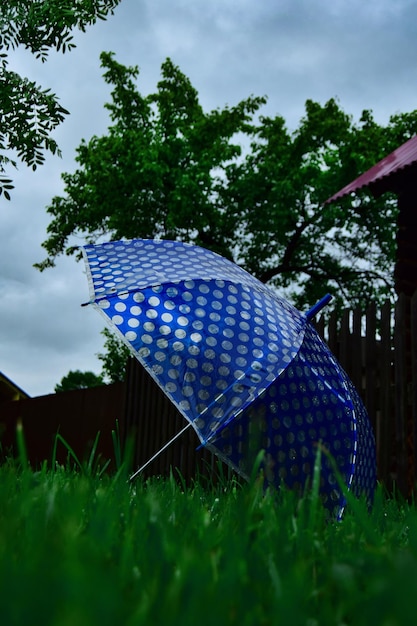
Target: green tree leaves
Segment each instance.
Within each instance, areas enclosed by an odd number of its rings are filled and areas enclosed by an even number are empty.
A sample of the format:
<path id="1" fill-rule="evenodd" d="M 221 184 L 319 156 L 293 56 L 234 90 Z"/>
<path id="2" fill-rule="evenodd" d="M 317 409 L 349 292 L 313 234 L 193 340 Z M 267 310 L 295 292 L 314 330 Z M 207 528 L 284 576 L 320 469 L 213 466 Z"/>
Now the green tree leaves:
<path id="1" fill-rule="evenodd" d="M 417 130 L 414 113 L 393 118 L 385 129 L 375 123 L 370 112 L 365 112 L 357 125 L 342 110 L 333 98 L 323 105 L 307 100 L 305 115 L 295 133 L 289 133 L 282 118 L 263 118 L 254 133 L 250 151 L 241 163 L 229 166 L 226 202 L 233 199 L 241 216 L 240 262 L 262 281 L 274 284 L 300 307 L 307 307 L 329 290 L 335 297 L 334 304 L 366 307 L 370 301 L 393 294 L 393 266 L 395 254 L 396 199 L 388 195 L 376 200 L 366 190 L 358 194 L 357 201 L 347 198 L 332 204 L 324 204 L 331 195 L 404 142 L 412 129 Z"/>
<path id="2" fill-rule="evenodd" d="M 64 119 L 69 112 L 59 104 L 57 96 L 48 89 L 43 89 L 34 82 L 8 69 L 8 52 L 22 45 L 43 62 L 47 60 L 48 52 L 52 49 L 64 52 L 74 47 L 71 34 L 75 28 L 85 31 L 87 26 L 105 18 L 119 4 L 120 0 L 40 0 L 8 0 L 0 5 L 0 192 L 6 199 L 10 200 L 10 191 L 13 187 L 12 180 L 5 175 L 7 166 L 17 167 L 17 161 L 9 155 L 15 153 L 21 161 L 34 169 L 43 164 L 47 152 L 60 154 L 57 144 L 51 136 L 52 132 Z"/>
<path id="3" fill-rule="evenodd" d="M 73 47 L 71 34 L 75 27 L 84 32 L 88 26 L 93 24 L 99 19 L 106 19 L 108 14 L 112 14 L 120 0 L 9 0 L 2 4 L 0 11 L 0 47 L 7 50 L 23 45 L 43 61 L 45 61 L 51 48 L 65 52 Z"/>
<path id="4" fill-rule="evenodd" d="M 45 161 L 45 151 L 60 154 L 57 144 L 50 135 L 57 125 L 63 121 L 67 112 L 58 102 L 55 96 L 48 90 L 43 90 L 35 83 L 3 68 L 0 72 L 0 103 L 2 131 L 0 135 L 0 172 L 4 172 L 7 164 L 16 166 L 16 162 L 3 153 L 12 149 L 16 152 L 19 159 L 24 162 L 34 170 Z M 13 186 L 11 180 L 0 175 L 0 195 L 3 190 L 6 199 L 11 199 L 8 192 Z"/>
<path id="5" fill-rule="evenodd" d="M 138 72 L 137 68 L 125 68 L 116 62 L 112 54 L 103 53 L 101 57 L 106 82 L 113 86 L 112 101 L 107 107 L 114 122 L 105 137 L 93 137 L 78 148 L 76 159 L 80 166 L 74 174 L 64 174 L 66 196 L 53 199 L 48 211 L 53 218 L 48 228 L 49 237 L 44 245 L 49 257 L 37 266 L 41 269 L 52 266 L 57 255 L 63 252 L 73 253 L 70 236 L 80 234 L 93 243 L 102 234 L 113 238 L 130 237 L 157 237 L 195 241 L 230 256 L 235 234 L 235 217 L 220 200 L 219 191 L 222 187 L 227 164 L 240 155 L 241 147 L 232 138 L 246 129 L 254 111 L 264 102 L 264 98 L 249 98 L 236 106 L 205 113 L 198 101 L 197 93 L 183 73 L 168 59 L 162 66 L 162 78 L 155 94 L 141 96 L 133 82 Z"/>
<path id="6" fill-rule="evenodd" d="M 123 382 L 125 379 L 127 360 L 132 354 L 128 347 L 123 342 L 118 339 L 114 333 L 107 328 L 104 328 L 102 333 L 105 338 L 104 347 L 106 351 L 97 355 L 102 362 L 102 374 L 105 379 L 111 383 Z"/>
<path id="7" fill-rule="evenodd" d="M 393 295 L 393 266 L 395 254 L 396 199 L 388 194 L 376 200 L 364 189 L 355 200 L 348 198 L 326 205 L 329 197 L 417 132 L 417 112 L 393 116 L 385 127 L 377 125 L 370 111 L 364 111 L 356 124 L 334 98 L 323 104 L 307 100 L 304 115 L 294 133 L 288 130 L 283 117 L 256 117 L 266 98 L 250 97 L 234 106 L 205 112 L 190 81 L 169 58 L 161 66 L 161 77 L 155 93 L 145 96 L 137 90 L 138 68 L 120 65 L 111 53 L 101 53 L 105 81 L 112 87 L 111 101 L 104 106 L 110 111 L 111 124 L 106 135 L 81 142 L 77 152 L 78 169 L 73 174 L 63 174 L 66 195 L 53 198 L 47 210 L 52 217 L 44 246 L 48 257 L 36 266 L 41 270 L 53 266 L 57 255 L 77 252 L 72 240 L 75 235 L 93 243 L 100 238 L 159 238 L 185 240 L 211 249 L 239 263 L 261 280 L 273 284 L 299 306 L 307 308 L 329 291 L 334 295 L 333 305 L 365 306 L 371 301 Z"/>
<path id="8" fill-rule="evenodd" d="M 69 371 L 67 375 L 63 377 L 60 383 L 56 385 L 54 389 L 56 393 L 78 389 L 82 389 L 100 386 L 104 384 L 103 377 L 92 372 L 88 371 L 83 372 L 79 370 Z"/>

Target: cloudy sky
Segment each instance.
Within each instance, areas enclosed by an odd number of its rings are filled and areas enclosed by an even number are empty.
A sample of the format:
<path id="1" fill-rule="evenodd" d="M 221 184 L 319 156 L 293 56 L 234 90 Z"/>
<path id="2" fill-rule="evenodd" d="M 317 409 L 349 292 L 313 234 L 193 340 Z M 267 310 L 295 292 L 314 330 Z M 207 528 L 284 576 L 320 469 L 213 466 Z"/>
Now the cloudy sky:
<path id="1" fill-rule="evenodd" d="M 46 164 L 35 173 L 21 164 L 18 171 L 10 171 L 16 186 L 10 203 L 0 197 L 0 370 L 33 397 L 52 393 L 56 383 L 72 369 L 100 371 L 101 364 L 96 355 L 103 347 L 103 318 L 90 308 L 79 305 L 89 298 L 83 265 L 72 258 L 60 258 L 55 268 L 39 273 L 32 265 L 45 257 L 42 245 L 49 220 L 45 210 L 53 197 L 63 193 L 61 173 L 75 170 L 75 150 L 82 139 L 105 133 L 109 121 L 103 105 L 109 98 L 109 90 L 102 79 L 99 58 L 100 51 L 114 51 L 119 62 L 140 67 L 139 88 L 144 95 L 155 91 L 162 63 L 168 55 L 192 81 L 206 110 L 232 105 L 252 94 L 269 96 L 263 114 L 284 116 L 289 129 L 296 130 L 307 98 L 322 102 L 337 96 L 343 109 L 357 120 L 363 108 L 372 109 L 378 123 L 386 123 L 392 114 L 412 111 L 417 108 L 417 0 L 235 0 L 123 0 L 112 17 L 75 36 L 76 49 L 64 55 L 52 53 L 47 64 L 41 64 L 24 51 L 17 50 L 10 58 L 10 68 L 53 90 L 70 113 L 55 135 L 64 157 L 48 157 Z"/>

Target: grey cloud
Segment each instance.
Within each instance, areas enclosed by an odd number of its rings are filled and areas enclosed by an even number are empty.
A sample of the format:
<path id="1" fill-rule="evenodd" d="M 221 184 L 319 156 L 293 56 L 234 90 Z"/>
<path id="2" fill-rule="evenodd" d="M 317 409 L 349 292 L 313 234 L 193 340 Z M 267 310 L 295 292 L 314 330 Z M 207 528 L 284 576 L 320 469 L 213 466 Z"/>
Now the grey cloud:
<path id="1" fill-rule="evenodd" d="M 103 81 L 99 58 L 101 50 L 114 51 L 119 62 L 140 67 L 139 88 L 145 94 L 154 91 L 160 76 L 160 65 L 168 55 L 189 78 L 198 91 L 203 106 L 208 109 L 232 105 L 251 94 L 269 96 L 263 114 L 284 116 L 290 129 L 296 129 L 307 97 L 323 102 L 337 95 L 343 109 L 357 118 L 364 107 L 372 109 L 377 120 L 384 123 L 392 113 L 417 109 L 415 97 L 417 44 L 415 33 L 417 6 L 415 1 L 361 0 L 215 0 L 203 3 L 186 0 L 123 0 L 112 18 L 74 36 L 78 48 L 66 55 L 51 53 L 49 61 L 44 65 L 20 50 L 11 59 L 11 67 L 53 90 L 71 114 L 54 134 L 63 152 L 63 158 L 49 157 L 44 166 L 34 173 L 24 166 L 13 172 L 16 188 L 10 205 L 0 198 L 0 370 L 33 395 L 52 392 L 54 385 L 71 369 L 101 370 L 95 353 L 102 348 L 103 321 L 95 311 L 79 306 L 89 297 L 82 265 L 71 258 L 60 259 L 56 268 L 40 274 L 31 266 L 46 255 L 41 247 L 49 220 L 45 210 L 54 195 L 63 193 L 61 173 L 75 170 L 75 150 L 80 141 L 106 132 L 109 117 L 103 105 L 110 97 L 110 89 Z"/>

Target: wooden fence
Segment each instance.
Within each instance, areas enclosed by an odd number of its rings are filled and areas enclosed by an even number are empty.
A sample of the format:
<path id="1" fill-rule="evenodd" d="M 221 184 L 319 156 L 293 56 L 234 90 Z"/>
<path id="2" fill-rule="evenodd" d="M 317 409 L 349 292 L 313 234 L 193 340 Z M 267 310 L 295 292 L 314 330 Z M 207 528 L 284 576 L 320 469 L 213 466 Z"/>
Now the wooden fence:
<path id="1" fill-rule="evenodd" d="M 378 476 L 390 490 L 394 482 L 399 490 L 406 495 L 410 494 L 417 481 L 416 453 L 417 445 L 417 291 L 412 299 L 400 295 L 394 308 L 388 301 L 381 307 L 371 306 L 366 312 L 346 310 L 342 315 L 331 314 L 316 321 L 316 327 L 357 388 L 365 404 L 376 436 Z M 134 468 L 144 464 L 187 423 L 151 378 L 135 359 L 129 359 L 125 383 L 117 385 L 8 402 L 0 405 L 0 426 L 3 448 L 12 442 L 16 420 L 23 419 L 30 459 L 36 464 L 49 457 L 57 429 L 81 457 L 90 446 L 97 431 L 102 430 L 100 450 L 103 456 L 112 456 L 111 431 L 118 419 L 121 434 L 133 441 Z M 144 475 L 167 475 L 177 468 L 187 483 L 198 474 L 211 478 L 222 471 L 230 475 L 230 470 L 204 449 L 199 449 L 199 440 L 191 427 L 186 432 L 145 468 Z"/>
<path id="2" fill-rule="evenodd" d="M 317 320 L 316 327 L 353 382 L 365 404 L 376 436 L 378 477 L 390 490 L 394 482 L 399 490 L 407 496 L 413 488 L 417 479 L 416 455 L 417 419 L 417 291 L 412 300 L 401 294 L 394 308 L 388 300 L 380 309 L 374 305 L 364 312 L 359 310 L 345 310 L 342 315 L 332 314 Z M 134 433 L 135 443 L 135 462 L 138 467 L 146 462 L 151 456 L 185 426 L 186 422 L 140 365 L 132 358 L 127 375 L 126 430 Z M 212 471 L 214 460 L 206 450 L 197 450 L 199 442 L 194 432 L 190 429 L 146 468 L 145 475 L 158 474 L 166 475 L 171 467 L 178 467 L 186 480 L 198 471 L 203 473 Z"/>
<path id="3" fill-rule="evenodd" d="M 365 312 L 358 310 L 345 310 L 341 316 L 332 313 L 329 318 L 320 318 L 316 324 L 317 330 L 323 337 L 361 395 L 370 418 L 376 438 L 378 476 L 390 489 L 394 482 L 402 493 L 409 494 L 414 488 L 417 478 L 416 454 L 417 416 L 417 291 L 411 299 L 401 293 L 394 307 L 388 300 L 380 309 L 373 305 Z"/>
<path id="4" fill-rule="evenodd" d="M 133 465 L 136 469 L 146 465 L 141 473 L 145 478 L 157 475 L 168 476 L 171 471 L 179 478 L 189 484 L 198 476 L 215 483 L 222 475 L 231 476 L 231 469 L 220 461 L 207 449 L 200 447 L 200 441 L 191 426 L 150 463 L 150 459 L 187 426 L 186 420 L 137 360 L 132 357 L 127 364 L 125 410 L 125 431 L 133 443 Z"/>
<path id="5" fill-rule="evenodd" d="M 112 432 L 119 425 L 120 438 L 125 439 L 124 425 L 125 421 L 125 401 L 126 391 L 124 382 L 88 389 L 82 389 L 24 399 L 6 401 L 0 404 L 0 438 L 1 450 L 0 459 L 16 451 L 16 427 L 19 422 L 22 424 L 29 461 L 33 467 L 39 467 L 46 459 L 49 463 L 53 457 L 57 432 L 65 440 L 80 461 L 85 460 L 92 450 L 98 431 L 100 434 L 94 460 L 103 465 L 110 458 L 112 462 L 111 469 L 115 469 L 115 458 Z M 60 441 L 55 450 L 55 456 L 58 463 L 65 464 L 68 457 L 68 450 Z"/>

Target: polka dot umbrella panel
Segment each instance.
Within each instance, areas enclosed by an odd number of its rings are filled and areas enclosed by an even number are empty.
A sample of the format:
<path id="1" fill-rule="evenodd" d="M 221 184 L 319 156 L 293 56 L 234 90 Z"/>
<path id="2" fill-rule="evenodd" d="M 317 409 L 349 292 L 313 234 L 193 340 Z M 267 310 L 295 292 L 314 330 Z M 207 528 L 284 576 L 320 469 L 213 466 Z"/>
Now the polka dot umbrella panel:
<path id="1" fill-rule="evenodd" d="M 340 516 L 344 507 L 344 500 L 330 458 L 334 459 L 346 485 L 357 495 L 364 494 L 371 501 L 376 479 L 374 438 L 364 406 L 349 379 L 304 314 L 237 265 L 210 251 L 182 242 L 147 240 L 131 240 L 88 245 L 83 248 L 90 288 L 90 301 L 103 315 L 195 430 L 201 442 L 247 479 L 260 449 L 265 450 L 264 472 L 268 483 L 302 490 L 311 477 L 319 444 L 332 455 L 322 455 L 321 496 L 328 509 Z"/>

